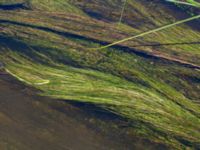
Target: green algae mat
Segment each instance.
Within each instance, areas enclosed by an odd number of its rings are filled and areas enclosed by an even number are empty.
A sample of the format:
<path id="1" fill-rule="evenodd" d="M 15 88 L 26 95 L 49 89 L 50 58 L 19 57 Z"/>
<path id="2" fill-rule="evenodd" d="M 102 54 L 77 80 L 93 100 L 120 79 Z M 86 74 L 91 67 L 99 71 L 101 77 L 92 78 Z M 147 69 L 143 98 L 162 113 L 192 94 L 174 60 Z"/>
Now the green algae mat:
<path id="1" fill-rule="evenodd" d="M 127 120 L 128 126 L 131 130 L 131 134 L 144 138 L 156 143 L 164 144 L 171 149 L 200 149 L 200 49 L 199 5 L 198 1 L 168 1 L 128 0 L 119 23 L 123 2 L 111 0 L 77 1 L 59 0 L 41 1 L 35 0 L 25 1 L 6 1 L 0 0 L 0 61 L 3 65 L 5 71 L 26 85 L 33 87 L 39 90 L 37 94 L 67 101 L 81 102 L 93 104 L 98 107 L 115 114 Z"/>

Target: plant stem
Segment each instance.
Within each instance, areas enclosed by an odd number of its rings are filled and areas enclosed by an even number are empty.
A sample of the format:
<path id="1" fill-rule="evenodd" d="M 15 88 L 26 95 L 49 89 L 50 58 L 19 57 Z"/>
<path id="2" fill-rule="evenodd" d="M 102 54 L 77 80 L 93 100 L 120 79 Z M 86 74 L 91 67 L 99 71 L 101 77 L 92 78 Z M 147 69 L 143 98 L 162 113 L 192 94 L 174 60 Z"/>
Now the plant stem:
<path id="1" fill-rule="evenodd" d="M 198 16 L 195 16 L 182 20 L 176 22 L 171 24 L 160 27 L 152 30 L 141 33 L 137 35 L 126 38 L 112 43 L 98 48 L 94 48 L 97 49 L 104 49 L 118 44 L 121 43 L 134 39 L 140 37 L 153 33 L 166 29 L 172 27 L 176 25 L 182 24 L 193 20 L 198 19 L 200 18 L 200 15 L 196 15 Z"/>

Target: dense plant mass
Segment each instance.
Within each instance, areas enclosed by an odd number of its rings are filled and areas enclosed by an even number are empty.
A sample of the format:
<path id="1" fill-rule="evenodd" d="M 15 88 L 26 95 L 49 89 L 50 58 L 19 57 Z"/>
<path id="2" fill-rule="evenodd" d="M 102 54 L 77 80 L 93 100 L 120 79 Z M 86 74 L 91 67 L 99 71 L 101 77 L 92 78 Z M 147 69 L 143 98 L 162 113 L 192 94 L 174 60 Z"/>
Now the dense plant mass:
<path id="1" fill-rule="evenodd" d="M 91 1 L 87 0 L 83 1 L 75 0 L 40 0 L 0 0 L 0 60 L 4 70 L 25 84 L 40 90 L 40 95 L 47 96 L 58 99 L 91 103 L 106 110 L 114 113 L 128 120 L 132 134 L 148 139 L 156 143 L 161 143 L 166 145 L 173 149 L 196 149 L 200 148 L 200 60 L 200 32 L 199 19 L 194 20 L 154 32 L 126 41 L 118 43 L 114 45 L 102 48 L 101 47 L 122 39 L 150 31 L 181 20 L 192 17 L 192 16 L 178 6 L 177 1 L 170 2 L 162 1 L 134 0 L 128 0 L 124 12 L 120 25 L 118 22 L 121 15 L 121 6 L 123 6 L 123 1 L 119 0 L 95 0 Z M 197 1 L 189 0 L 185 3 L 200 7 Z"/>

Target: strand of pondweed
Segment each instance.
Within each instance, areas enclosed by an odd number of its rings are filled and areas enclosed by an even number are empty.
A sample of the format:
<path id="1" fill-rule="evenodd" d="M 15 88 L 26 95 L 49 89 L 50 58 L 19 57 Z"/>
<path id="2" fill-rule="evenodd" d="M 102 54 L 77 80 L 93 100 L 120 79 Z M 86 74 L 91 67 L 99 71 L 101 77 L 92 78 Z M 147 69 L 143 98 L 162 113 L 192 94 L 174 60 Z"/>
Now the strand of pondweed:
<path id="1" fill-rule="evenodd" d="M 130 40 L 135 39 L 139 37 L 140 37 L 153 33 L 169 28 L 174 26 L 188 22 L 193 20 L 198 19 L 200 18 L 200 15 L 196 15 L 198 16 L 194 16 L 183 20 L 178 21 L 174 23 L 163 26 L 152 30 L 141 33 L 137 35 L 126 38 L 123 39 L 112 43 L 98 48 L 93 48 L 97 50 L 99 49 L 103 49 L 108 48 L 115 45 L 125 42 Z"/>
<path id="2" fill-rule="evenodd" d="M 186 2 L 174 0 L 167 0 L 165 1 L 172 2 L 177 4 L 190 5 L 188 6 L 200 7 L 200 3 L 193 1 L 195 2 Z"/>
<path id="3" fill-rule="evenodd" d="M 119 23 L 118 23 L 119 25 L 122 21 L 125 9 L 127 2 L 127 0 L 124 0 L 124 2 L 120 16 Z"/>
<path id="4" fill-rule="evenodd" d="M 199 7 L 200 9 L 200 2 L 198 2 L 195 0 L 187 0 L 187 2 L 195 5 Z"/>
<path id="5" fill-rule="evenodd" d="M 29 85 L 42 85 L 47 84 L 51 81 L 49 80 L 43 80 L 43 82 L 41 82 L 33 83 L 26 80 L 11 72 L 9 69 L 5 68 L 5 70 L 6 72 L 14 77 L 20 81 L 25 83 Z"/>

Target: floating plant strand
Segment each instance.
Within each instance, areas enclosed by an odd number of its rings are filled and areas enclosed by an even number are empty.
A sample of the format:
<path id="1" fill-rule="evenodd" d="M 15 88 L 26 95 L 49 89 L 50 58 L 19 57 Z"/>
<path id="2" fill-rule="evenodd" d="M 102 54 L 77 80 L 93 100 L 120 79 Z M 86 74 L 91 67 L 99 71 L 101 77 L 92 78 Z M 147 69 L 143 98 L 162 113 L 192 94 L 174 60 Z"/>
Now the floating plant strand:
<path id="1" fill-rule="evenodd" d="M 193 20 L 198 19 L 200 18 L 200 15 L 196 15 L 198 16 L 195 16 L 179 21 L 176 22 L 171 24 L 160 27 L 152 30 L 141 33 L 137 35 L 126 38 L 123 39 L 112 43 L 98 48 L 94 48 L 97 49 L 104 49 L 118 44 L 121 43 L 134 39 L 140 37 L 153 33 L 169 28 L 174 26 L 188 22 Z"/>
<path id="2" fill-rule="evenodd" d="M 172 2 L 178 4 L 188 5 L 191 6 L 196 7 L 200 7 L 198 4 L 197 6 L 198 2 L 197 4 L 195 3 L 186 2 L 174 0 L 167 0 L 165 1 Z"/>
<path id="3" fill-rule="evenodd" d="M 127 1 L 128 0 L 124 0 L 124 2 L 120 16 L 119 23 L 117 24 L 121 24 L 124 13 Z"/>
<path id="4" fill-rule="evenodd" d="M 112 43 L 98 48 L 93 48 L 97 50 L 99 49 L 103 49 L 108 48 L 110 47 L 118 44 L 121 43 L 140 37 L 153 33 L 169 28 L 174 26 L 188 22 L 193 20 L 198 19 L 200 18 L 200 15 L 196 15 L 198 16 L 194 16 L 183 20 L 178 21 L 174 23 L 163 26 L 152 30 L 141 33 L 137 35 L 126 38 L 123 39 Z M 165 0 L 169 2 L 170 2 L 183 4 L 192 6 L 197 7 L 199 7 L 200 9 L 200 3 L 192 0 L 187 0 L 189 1 L 185 2 L 174 0 Z M 123 14 L 127 0 L 126 0 L 123 8 L 122 13 L 120 20 L 122 19 Z"/>

